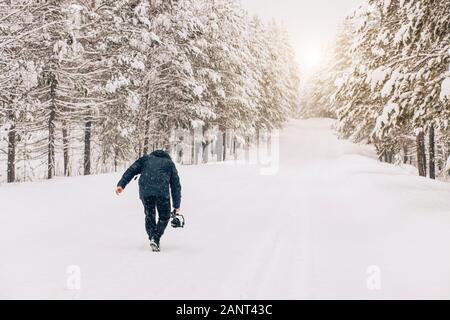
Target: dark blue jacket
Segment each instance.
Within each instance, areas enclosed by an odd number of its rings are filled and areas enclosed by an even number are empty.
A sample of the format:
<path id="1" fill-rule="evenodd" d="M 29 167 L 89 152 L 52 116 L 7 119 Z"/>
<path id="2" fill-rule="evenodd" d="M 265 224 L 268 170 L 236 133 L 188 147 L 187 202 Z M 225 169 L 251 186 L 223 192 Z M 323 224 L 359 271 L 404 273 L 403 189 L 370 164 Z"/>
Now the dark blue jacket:
<path id="1" fill-rule="evenodd" d="M 141 199 L 152 196 L 170 198 L 170 192 L 172 196 L 173 204 L 173 208 L 180 208 L 181 196 L 181 186 L 177 170 L 168 153 L 158 149 L 149 155 L 145 155 L 138 160 L 126 170 L 118 184 L 118 185 L 124 189 L 131 180 L 136 176 L 140 174 L 139 183 L 139 193 Z"/>

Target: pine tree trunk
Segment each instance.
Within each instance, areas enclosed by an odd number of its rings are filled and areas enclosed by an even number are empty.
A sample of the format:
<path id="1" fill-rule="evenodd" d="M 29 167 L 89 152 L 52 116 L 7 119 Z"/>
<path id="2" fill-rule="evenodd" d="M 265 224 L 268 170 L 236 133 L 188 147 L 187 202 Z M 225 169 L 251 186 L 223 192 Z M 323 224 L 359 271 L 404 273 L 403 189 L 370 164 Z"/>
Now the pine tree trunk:
<path id="1" fill-rule="evenodd" d="M 233 137 L 233 155 L 235 160 L 237 160 L 237 139 L 235 134 Z"/>
<path id="2" fill-rule="evenodd" d="M 435 130 L 433 125 L 432 125 L 429 130 L 429 175 L 431 179 L 436 179 L 435 159 Z"/>
<path id="3" fill-rule="evenodd" d="M 221 138 L 222 142 L 221 144 L 220 153 L 218 156 L 218 161 L 224 162 L 225 160 L 226 162 L 226 130 L 224 126 L 220 125 L 219 125 L 218 129 L 221 134 Z"/>
<path id="4" fill-rule="evenodd" d="M 251 137 L 247 136 L 245 138 L 245 160 L 248 164 L 250 160 L 250 138 Z"/>
<path id="5" fill-rule="evenodd" d="M 118 162 L 118 160 L 119 150 L 117 146 L 114 150 L 114 172 L 117 172 Z"/>
<path id="6" fill-rule="evenodd" d="M 209 156 L 208 147 L 210 143 L 209 142 L 206 142 L 202 143 L 202 162 L 204 163 L 208 163 L 209 161 Z"/>
<path id="7" fill-rule="evenodd" d="M 222 135 L 222 161 L 226 161 L 227 158 L 226 155 L 227 139 L 226 132 L 227 131 L 223 130 Z"/>
<path id="8" fill-rule="evenodd" d="M 408 163 L 408 146 L 405 144 L 403 148 L 404 155 L 403 156 L 403 163 L 406 164 Z"/>
<path id="9" fill-rule="evenodd" d="M 209 140 L 205 140 L 205 137 L 209 129 L 207 126 L 203 126 L 202 129 L 203 140 L 202 145 L 202 159 L 203 163 L 208 163 L 209 161 L 209 152 L 208 148 L 211 144 L 212 142 Z"/>
<path id="10" fill-rule="evenodd" d="M 13 124 L 10 128 L 8 134 L 8 145 L 7 166 L 7 183 L 11 183 L 15 182 L 15 169 L 16 147 L 16 129 L 15 124 Z M 13 122 L 14 123 L 15 121 L 14 117 L 11 114 L 10 118 Z"/>
<path id="11" fill-rule="evenodd" d="M 450 140 L 447 144 L 447 152 L 445 157 L 444 158 L 444 169 L 446 166 L 448 158 L 450 158 Z M 450 169 L 448 170 L 447 171 L 446 173 L 445 171 L 445 175 L 450 175 Z"/>
<path id="12" fill-rule="evenodd" d="M 421 176 L 426 177 L 426 161 L 425 140 L 424 133 L 425 132 L 421 131 L 417 134 L 416 140 L 417 146 L 417 159 L 419 174 Z"/>
<path id="13" fill-rule="evenodd" d="M 272 128 L 269 132 L 269 133 L 267 137 L 267 149 L 265 154 L 271 157 L 273 156 L 272 151 L 272 131 L 273 133 Z"/>
<path id="14" fill-rule="evenodd" d="M 191 141 L 191 165 L 194 165 L 195 163 L 195 132 L 192 128 L 190 131 Z"/>
<path id="15" fill-rule="evenodd" d="M 205 135 L 206 131 L 205 126 L 202 126 L 202 163 L 207 163 L 207 158 L 206 151 L 208 144 L 206 140 L 205 139 Z"/>
<path id="16" fill-rule="evenodd" d="M 149 106 L 148 93 L 145 97 L 145 118 L 144 139 L 143 154 L 145 155 L 149 153 L 149 149 L 150 147 L 149 143 L 150 143 L 149 139 L 150 129 L 149 108 Z"/>
<path id="17" fill-rule="evenodd" d="M 233 155 L 234 147 L 233 149 L 234 134 L 235 134 L 234 129 L 231 133 L 230 140 L 229 155 L 231 156 Z"/>
<path id="18" fill-rule="evenodd" d="M 257 163 L 260 164 L 260 130 L 258 127 L 256 130 L 256 142 L 257 158 Z"/>
<path id="19" fill-rule="evenodd" d="M 162 139 L 162 149 L 166 151 L 168 154 L 172 156 L 173 155 L 172 150 L 172 146 L 173 142 L 171 140 L 171 136 L 172 128 L 169 127 L 164 129 Z"/>
<path id="20" fill-rule="evenodd" d="M 443 161 L 447 160 L 445 157 L 445 151 L 444 144 L 440 144 L 436 145 L 437 154 L 436 155 L 437 160 L 436 158 L 437 171 L 443 173 L 443 171 L 445 167 L 445 162 Z"/>
<path id="21" fill-rule="evenodd" d="M 55 123 L 56 119 L 56 107 L 55 103 L 56 95 L 56 90 L 57 82 L 55 74 L 51 74 L 49 79 L 50 83 L 50 111 L 48 123 L 48 173 L 47 175 L 48 179 L 52 179 L 54 175 L 55 169 L 55 135 L 56 127 Z"/>
<path id="22" fill-rule="evenodd" d="M 84 140 L 84 175 L 90 175 L 91 173 L 91 138 L 92 120 L 88 117 L 85 124 L 85 130 L 84 135 L 85 133 Z"/>
<path id="23" fill-rule="evenodd" d="M 55 169 L 55 127 L 56 111 L 54 107 L 52 107 L 50 112 L 48 124 L 48 179 L 52 179 L 54 175 Z"/>
<path id="24" fill-rule="evenodd" d="M 63 146 L 63 151 L 64 171 L 64 176 L 70 176 L 71 174 L 69 162 L 69 136 L 68 132 L 67 123 L 64 121 L 62 125 Z"/>
<path id="25" fill-rule="evenodd" d="M 148 120 L 145 121 L 144 138 L 144 142 L 143 153 L 144 155 L 149 153 L 149 139 L 150 121 Z"/>

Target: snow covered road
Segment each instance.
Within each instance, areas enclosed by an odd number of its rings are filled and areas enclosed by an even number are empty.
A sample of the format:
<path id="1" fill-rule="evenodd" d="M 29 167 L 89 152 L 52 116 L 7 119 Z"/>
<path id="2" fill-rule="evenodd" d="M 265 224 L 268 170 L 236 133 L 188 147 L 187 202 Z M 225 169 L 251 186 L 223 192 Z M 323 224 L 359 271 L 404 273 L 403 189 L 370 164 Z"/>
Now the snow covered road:
<path id="1" fill-rule="evenodd" d="M 256 166 L 221 164 L 179 167 L 183 190 L 182 209 L 188 221 L 184 230 L 168 229 L 159 254 L 152 253 L 146 240 L 143 209 L 137 195 L 137 183 L 131 183 L 123 196 L 117 197 L 112 193 L 120 174 L 70 178 L 61 178 L 44 182 L 0 186 L 0 298 L 93 299 L 97 298 L 138 299 L 223 299 L 382 298 L 450 298 L 450 185 L 414 176 L 407 169 L 377 162 L 371 149 L 338 140 L 332 132 L 330 119 L 294 120 L 280 135 L 280 169 L 277 175 L 263 176 Z M 80 290 L 69 290 L 77 274 L 80 270 Z"/>

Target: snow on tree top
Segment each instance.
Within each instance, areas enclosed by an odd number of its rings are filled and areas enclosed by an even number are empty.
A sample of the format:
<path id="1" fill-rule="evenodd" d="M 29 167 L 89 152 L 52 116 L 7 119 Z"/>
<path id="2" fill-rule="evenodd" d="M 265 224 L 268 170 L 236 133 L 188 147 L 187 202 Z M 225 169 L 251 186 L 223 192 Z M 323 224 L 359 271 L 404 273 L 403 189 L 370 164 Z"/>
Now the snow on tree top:
<path id="1" fill-rule="evenodd" d="M 368 81 L 370 82 L 372 93 L 378 85 L 379 84 L 385 80 L 387 76 L 391 71 L 391 69 L 390 68 L 380 67 L 371 72 L 369 78 L 368 76 Z"/>

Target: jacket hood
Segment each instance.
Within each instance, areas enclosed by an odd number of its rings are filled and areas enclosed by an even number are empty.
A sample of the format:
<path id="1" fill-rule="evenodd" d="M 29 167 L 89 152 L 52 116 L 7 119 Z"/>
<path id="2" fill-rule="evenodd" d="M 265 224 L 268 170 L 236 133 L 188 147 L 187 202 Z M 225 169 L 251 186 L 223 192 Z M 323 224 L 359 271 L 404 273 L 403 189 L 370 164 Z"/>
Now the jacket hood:
<path id="1" fill-rule="evenodd" d="M 157 151 L 153 151 L 150 155 L 155 156 L 161 158 L 166 158 L 170 160 L 171 160 L 171 159 L 170 155 L 166 152 L 162 150 L 155 150 Z"/>

